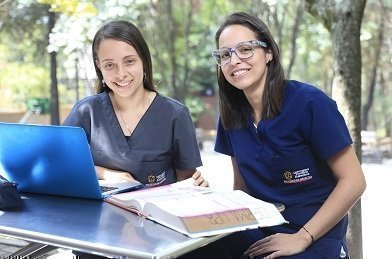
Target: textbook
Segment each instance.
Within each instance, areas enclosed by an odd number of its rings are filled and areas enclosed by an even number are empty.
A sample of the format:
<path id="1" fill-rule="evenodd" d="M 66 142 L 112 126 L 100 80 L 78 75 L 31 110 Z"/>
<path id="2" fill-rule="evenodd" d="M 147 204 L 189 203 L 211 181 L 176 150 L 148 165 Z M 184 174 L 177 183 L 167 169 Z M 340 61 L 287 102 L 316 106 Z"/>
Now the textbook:
<path id="1" fill-rule="evenodd" d="M 127 210 L 193 238 L 203 237 L 234 232 L 249 229 L 272 226 L 287 223 L 275 205 L 255 198 L 244 192 L 239 190 L 231 191 L 219 191 L 204 187 L 200 187 L 191 185 L 191 181 L 187 180 L 164 186 L 139 190 L 130 192 L 112 195 L 103 199 L 107 202 Z"/>

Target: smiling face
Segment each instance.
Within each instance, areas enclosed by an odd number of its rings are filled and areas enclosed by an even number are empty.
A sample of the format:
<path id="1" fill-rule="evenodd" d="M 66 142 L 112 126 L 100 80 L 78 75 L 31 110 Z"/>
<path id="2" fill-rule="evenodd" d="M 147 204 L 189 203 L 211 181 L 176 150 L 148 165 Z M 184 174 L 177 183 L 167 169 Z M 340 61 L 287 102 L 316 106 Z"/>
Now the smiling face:
<path id="1" fill-rule="evenodd" d="M 123 41 L 108 39 L 104 39 L 100 44 L 97 53 L 96 65 L 101 71 L 106 85 L 116 94 L 125 97 L 133 95 L 137 92 L 143 90 L 143 79 L 144 75 L 143 70 L 143 62 L 133 46 Z"/>
<path id="2" fill-rule="evenodd" d="M 232 52 L 231 61 L 221 67 L 223 74 L 228 82 L 235 87 L 246 92 L 264 86 L 268 68 L 266 64 L 271 60 L 272 56 L 270 52 L 259 46 L 255 46 L 253 57 L 246 59 L 239 59 L 235 53 Z M 257 40 L 256 34 L 253 31 L 246 27 L 241 25 L 231 25 L 222 30 L 219 39 L 219 48 L 235 48 L 239 43 L 247 41 Z"/>

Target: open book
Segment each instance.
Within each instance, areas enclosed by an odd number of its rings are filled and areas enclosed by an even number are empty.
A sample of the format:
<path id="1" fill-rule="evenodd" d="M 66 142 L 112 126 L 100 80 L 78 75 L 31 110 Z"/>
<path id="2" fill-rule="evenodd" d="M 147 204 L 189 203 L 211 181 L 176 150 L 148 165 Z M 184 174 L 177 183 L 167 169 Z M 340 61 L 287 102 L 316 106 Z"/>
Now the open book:
<path id="1" fill-rule="evenodd" d="M 287 223 L 274 204 L 268 203 L 255 198 L 239 190 L 233 191 L 218 191 L 210 188 L 198 187 L 192 185 L 186 180 L 169 185 L 113 195 L 105 198 L 105 201 L 135 213 L 193 238 L 229 233 L 254 228 L 272 226 Z"/>

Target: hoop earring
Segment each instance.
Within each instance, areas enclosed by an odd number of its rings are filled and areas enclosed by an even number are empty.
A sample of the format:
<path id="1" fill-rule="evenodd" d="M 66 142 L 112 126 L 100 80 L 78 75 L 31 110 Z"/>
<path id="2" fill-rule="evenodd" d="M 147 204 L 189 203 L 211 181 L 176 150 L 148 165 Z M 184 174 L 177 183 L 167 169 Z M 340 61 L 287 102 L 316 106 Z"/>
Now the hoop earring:
<path id="1" fill-rule="evenodd" d="M 146 72 L 144 72 L 143 81 L 146 81 Z"/>

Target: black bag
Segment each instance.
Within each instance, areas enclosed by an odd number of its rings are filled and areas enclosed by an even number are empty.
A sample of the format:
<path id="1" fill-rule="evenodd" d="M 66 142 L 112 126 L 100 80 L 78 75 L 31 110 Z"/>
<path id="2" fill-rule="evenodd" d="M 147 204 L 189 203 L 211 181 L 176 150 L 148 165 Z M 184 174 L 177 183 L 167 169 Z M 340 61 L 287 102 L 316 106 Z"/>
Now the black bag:
<path id="1" fill-rule="evenodd" d="M 0 174 L 0 210 L 20 210 L 22 206 L 22 203 L 21 196 L 17 189 L 17 184 L 12 182 L 10 182 L 2 176 Z"/>

